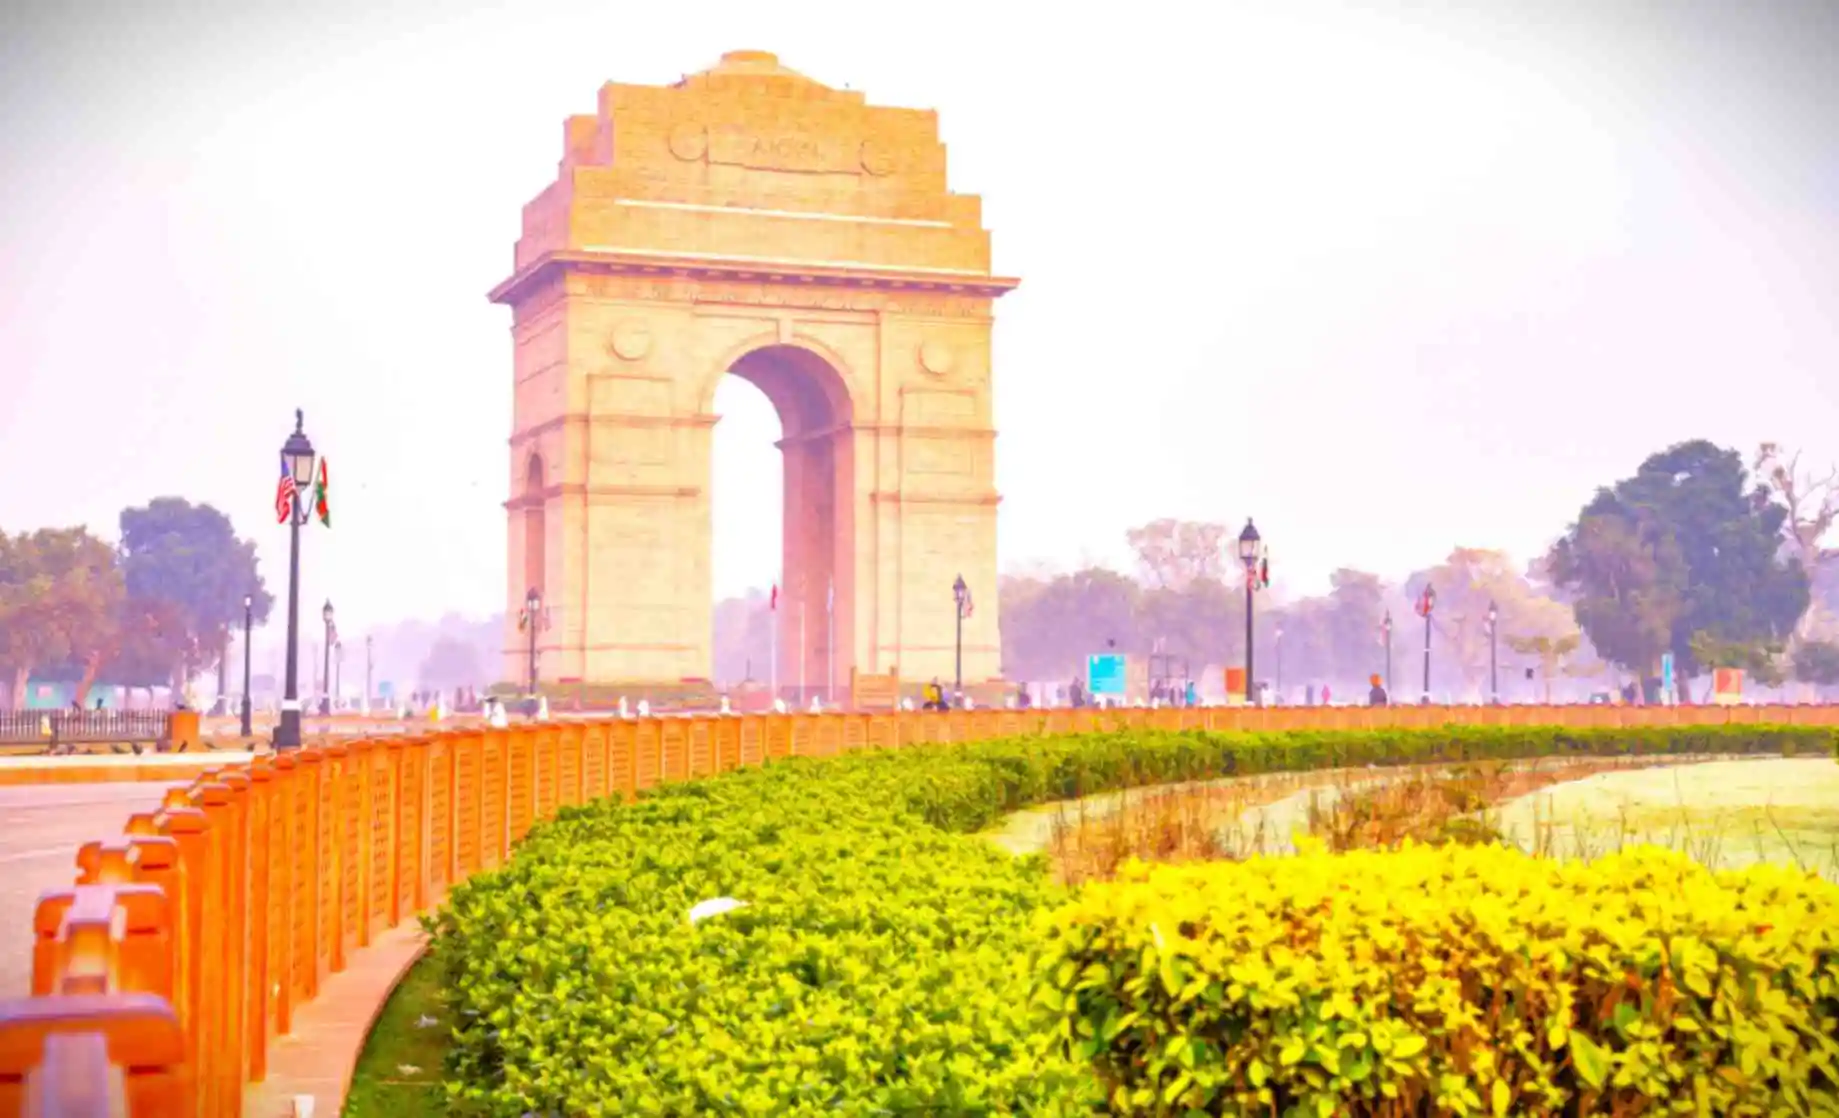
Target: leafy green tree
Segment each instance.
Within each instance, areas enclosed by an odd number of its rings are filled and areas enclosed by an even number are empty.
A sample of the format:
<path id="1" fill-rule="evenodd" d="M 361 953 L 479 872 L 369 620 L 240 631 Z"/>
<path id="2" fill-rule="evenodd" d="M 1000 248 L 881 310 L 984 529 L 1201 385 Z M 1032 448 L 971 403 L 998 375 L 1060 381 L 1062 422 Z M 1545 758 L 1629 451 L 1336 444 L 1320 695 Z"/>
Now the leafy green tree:
<path id="1" fill-rule="evenodd" d="M 230 520 L 214 507 L 173 497 L 153 499 L 146 507 L 125 509 L 120 516 L 122 566 L 128 596 L 141 604 L 168 602 L 173 610 L 146 609 L 160 617 L 160 624 L 144 630 L 142 637 L 163 639 L 174 682 L 222 655 L 230 631 L 242 623 L 244 594 L 252 595 L 254 621 L 265 622 L 275 602 L 258 572 L 254 540 L 238 539 Z M 159 650 L 150 646 L 142 651 L 151 654 Z"/>
<path id="2" fill-rule="evenodd" d="M 1792 655 L 1792 672 L 1797 680 L 1822 688 L 1839 685 L 1839 643 L 1819 641 L 1805 641 L 1797 646 Z"/>
<path id="3" fill-rule="evenodd" d="M 1768 687 L 1779 687 L 1788 679 L 1789 663 L 1785 650 L 1785 642 L 1778 640 L 1732 641 L 1722 639 L 1708 632 L 1702 631 L 1693 635 L 1690 642 L 1695 661 L 1700 667 L 1736 669 L 1741 670 L 1747 678 Z"/>
<path id="4" fill-rule="evenodd" d="M 1702 667 L 1693 650 L 1693 635 L 1703 633 L 1720 646 L 1786 640 L 1809 603 L 1808 578 L 1798 559 L 1782 555 L 1781 539 L 1788 512 L 1765 486 L 1752 486 L 1739 454 L 1701 440 L 1683 443 L 1648 458 L 1633 476 L 1595 494 L 1567 535 L 1554 546 L 1550 566 L 1555 581 L 1573 595 L 1578 622 L 1603 656 L 1652 678 L 1662 653 L 1672 651 L 1681 675 L 1694 675 Z"/>
<path id="5" fill-rule="evenodd" d="M 36 672 L 62 678 L 75 678 L 71 666 L 107 643 L 124 591 L 114 549 L 82 528 L 46 529 L 10 536 L 0 531 L 0 666 L 11 675 L 13 703 L 22 704 L 28 679 Z"/>

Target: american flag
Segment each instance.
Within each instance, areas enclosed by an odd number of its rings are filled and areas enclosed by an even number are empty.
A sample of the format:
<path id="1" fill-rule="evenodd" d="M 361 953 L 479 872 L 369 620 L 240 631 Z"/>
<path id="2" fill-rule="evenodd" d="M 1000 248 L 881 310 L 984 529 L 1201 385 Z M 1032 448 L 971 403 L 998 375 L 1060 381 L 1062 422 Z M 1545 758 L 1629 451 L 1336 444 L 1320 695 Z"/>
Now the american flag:
<path id="1" fill-rule="evenodd" d="M 296 483 L 290 472 L 287 456 L 283 453 L 280 457 L 280 477 L 275 498 L 275 510 L 278 524 L 287 524 L 294 515 L 297 496 Z"/>
<path id="2" fill-rule="evenodd" d="M 971 591 L 967 584 L 963 593 L 962 604 L 962 617 L 969 619 L 972 615 L 974 610 L 974 603 Z"/>

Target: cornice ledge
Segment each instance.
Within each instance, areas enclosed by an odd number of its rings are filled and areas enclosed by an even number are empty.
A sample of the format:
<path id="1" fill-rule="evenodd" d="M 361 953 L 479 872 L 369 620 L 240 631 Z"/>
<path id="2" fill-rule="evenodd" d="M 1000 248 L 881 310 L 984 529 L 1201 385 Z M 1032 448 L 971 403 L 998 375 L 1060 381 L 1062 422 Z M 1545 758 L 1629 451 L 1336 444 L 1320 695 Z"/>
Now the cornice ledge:
<path id="1" fill-rule="evenodd" d="M 828 263 L 686 255 L 615 250 L 570 249 L 548 252 L 489 291 L 488 300 L 497 304 L 514 305 L 525 290 L 559 270 L 575 270 L 596 274 L 619 274 L 718 281 L 782 283 L 792 285 L 841 286 L 867 290 L 918 291 L 996 298 L 1020 286 L 1020 278 L 945 269 L 932 270 L 849 263 Z"/>

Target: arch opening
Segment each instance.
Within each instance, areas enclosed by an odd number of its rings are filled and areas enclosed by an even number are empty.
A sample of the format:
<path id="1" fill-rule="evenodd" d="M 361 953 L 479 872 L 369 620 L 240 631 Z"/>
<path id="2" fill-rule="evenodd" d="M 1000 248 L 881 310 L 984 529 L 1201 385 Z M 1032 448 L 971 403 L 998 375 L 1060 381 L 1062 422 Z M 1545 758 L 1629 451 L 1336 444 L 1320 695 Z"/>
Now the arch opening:
<path id="1" fill-rule="evenodd" d="M 843 377 L 824 357 L 798 346 L 770 345 L 748 351 L 731 363 L 710 394 L 719 437 L 711 448 L 711 539 L 716 549 L 714 591 L 718 597 L 744 586 L 765 592 L 766 600 L 718 605 L 711 619 L 718 680 L 725 683 L 753 682 L 800 709 L 816 698 L 830 704 L 843 701 L 850 680 L 854 596 L 852 516 L 844 496 L 852 491 L 851 401 Z M 777 475 L 778 533 L 763 529 L 759 507 L 767 501 L 773 473 Z M 778 428 L 776 469 L 763 467 L 757 441 Z M 771 408 L 762 408 L 753 393 L 730 385 L 735 380 L 748 382 Z"/>

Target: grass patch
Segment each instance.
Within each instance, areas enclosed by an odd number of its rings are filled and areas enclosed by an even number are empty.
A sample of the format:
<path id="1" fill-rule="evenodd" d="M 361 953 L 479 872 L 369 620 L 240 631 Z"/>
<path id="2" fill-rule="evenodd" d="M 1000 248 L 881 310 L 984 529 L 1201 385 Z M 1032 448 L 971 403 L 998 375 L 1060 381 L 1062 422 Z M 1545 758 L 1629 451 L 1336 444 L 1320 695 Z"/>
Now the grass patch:
<path id="1" fill-rule="evenodd" d="M 442 1081 L 442 1067 L 450 1039 L 450 1025 L 443 997 L 440 970 L 426 954 L 412 965 L 388 1000 L 359 1057 L 343 1112 L 344 1118 L 439 1118 L 448 1112 Z"/>

